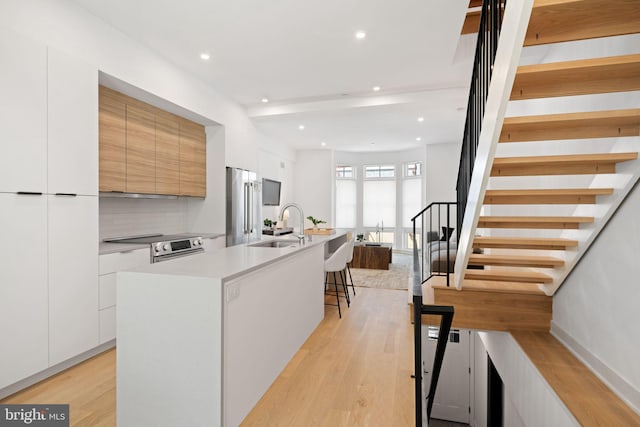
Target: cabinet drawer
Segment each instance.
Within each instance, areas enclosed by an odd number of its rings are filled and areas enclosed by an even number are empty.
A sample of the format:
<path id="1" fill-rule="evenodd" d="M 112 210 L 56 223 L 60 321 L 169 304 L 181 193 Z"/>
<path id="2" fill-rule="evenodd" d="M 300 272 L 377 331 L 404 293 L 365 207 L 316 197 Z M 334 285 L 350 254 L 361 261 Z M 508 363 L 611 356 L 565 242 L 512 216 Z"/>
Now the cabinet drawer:
<path id="1" fill-rule="evenodd" d="M 99 311 L 99 339 L 100 345 L 115 338 L 116 336 L 116 307 L 115 306 Z"/>
<path id="2" fill-rule="evenodd" d="M 99 277 L 99 308 L 100 310 L 114 306 L 115 306 L 116 302 L 116 273 L 111 273 Z"/>
<path id="3" fill-rule="evenodd" d="M 99 274 L 103 275 L 125 270 L 150 263 L 150 252 L 149 248 L 142 248 L 131 251 L 100 255 L 99 259 L 100 261 L 100 269 Z"/>

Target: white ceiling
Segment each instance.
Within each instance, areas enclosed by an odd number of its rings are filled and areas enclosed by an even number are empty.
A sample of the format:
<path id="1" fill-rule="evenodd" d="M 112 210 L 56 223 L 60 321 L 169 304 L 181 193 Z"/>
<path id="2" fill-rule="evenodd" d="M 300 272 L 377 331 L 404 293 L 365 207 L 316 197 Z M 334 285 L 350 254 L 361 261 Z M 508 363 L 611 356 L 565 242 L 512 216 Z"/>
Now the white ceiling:
<path id="1" fill-rule="evenodd" d="M 320 148 L 320 142 L 324 140 L 329 148 L 352 151 L 385 151 L 412 148 L 425 143 L 460 142 L 464 123 L 464 111 L 470 78 L 474 41 L 472 36 L 459 37 L 469 0 L 322 0 L 182 0 L 74 0 L 89 11 L 246 106 L 258 129 L 269 136 L 296 148 Z M 367 38 L 358 41 L 354 35 L 359 30 L 367 31 Z M 211 59 L 205 62 L 198 57 L 201 52 L 209 52 Z M 272 101 L 268 104 L 259 103 L 264 96 Z M 372 86 L 380 86 L 382 90 L 374 94 Z M 417 123 L 418 116 L 424 117 L 425 122 Z M 297 128 L 304 123 L 304 132 Z"/>

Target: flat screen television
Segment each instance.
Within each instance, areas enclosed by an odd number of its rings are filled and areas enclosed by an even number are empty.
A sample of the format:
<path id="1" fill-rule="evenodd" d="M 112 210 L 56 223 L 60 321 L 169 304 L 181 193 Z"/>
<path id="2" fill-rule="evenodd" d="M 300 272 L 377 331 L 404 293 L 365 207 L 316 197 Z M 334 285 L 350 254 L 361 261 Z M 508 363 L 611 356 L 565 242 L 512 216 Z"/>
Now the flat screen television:
<path id="1" fill-rule="evenodd" d="M 280 202 L 281 182 L 274 180 L 263 178 L 262 181 L 262 202 L 263 206 L 279 206 Z"/>

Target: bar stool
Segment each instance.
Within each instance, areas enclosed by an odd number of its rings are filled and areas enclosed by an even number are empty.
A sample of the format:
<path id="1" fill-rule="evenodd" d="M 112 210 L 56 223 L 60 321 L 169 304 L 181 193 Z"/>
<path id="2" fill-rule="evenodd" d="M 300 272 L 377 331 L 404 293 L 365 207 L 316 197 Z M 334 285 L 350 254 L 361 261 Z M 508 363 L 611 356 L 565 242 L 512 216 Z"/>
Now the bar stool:
<path id="1" fill-rule="evenodd" d="M 353 256 L 355 240 L 356 239 L 352 238 L 347 242 L 349 244 L 349 248 L 348 253 L 346 265 L 354 296 L 356 295 L 356 293 L 351 273 L 350 268 L 350 264 L 353 260 Z"/>
<path id="2" fill-rule="evenodd" d="M 348 306 L 350 305 L 350 300 L 348 290 L 346 283 L 346 276 L 345 271 L 349 250 L 349 242 L 345 242 L 328 258 L 324 261 L 325 279 L 325 293 L 326 291 L 329 273 L 333 273 L 333 279 L 337 304 L 340 319 L 341 317 L 341 311 L 336 273 L 339 273 L 343 289 Z M 330 306 L 335 304 L 326 304 Z"/>

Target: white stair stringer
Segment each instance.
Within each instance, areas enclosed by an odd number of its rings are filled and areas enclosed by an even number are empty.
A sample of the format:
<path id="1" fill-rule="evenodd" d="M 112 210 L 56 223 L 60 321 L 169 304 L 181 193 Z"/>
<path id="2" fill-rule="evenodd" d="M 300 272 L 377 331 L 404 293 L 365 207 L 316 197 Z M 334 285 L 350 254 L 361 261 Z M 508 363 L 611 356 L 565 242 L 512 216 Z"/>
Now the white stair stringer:
<path id="1" fill-rule="evenodd" d="M 554 269 L 549 273 L 555 278 L 551 284 L 540 284 L 540 289 L 547 295 L 551 296 L 558 290 L 564 281 L 601 232 L 632 189 L 640 179 L 640 159 L 621 163 L 617 165 L 617 173 L 612 176 L 596 176 L 593 181 L 592 189 L 605 182 L 605 185 L 615 187 L 614 194 L 607 197 L 605 202 L 597 202 L 599 213 L 595 218 L 594 222 L 587 227 L 582 228 L 580 235 L 576 236 L 575 230 L 564 230 L 559 237 L 573 238 L 579 241 L 577 250 L 566 252 L 565 264 L 562 268 Z M 574 214 L 579 217 L 586 208 L 582 206 L 576 206 Z"/>
<path id="2" fill-rule="evenodd" d="M 468 197 L 462 227 L 458 235 L 458 247 L 454 269 L 454 286 L 461 290 L 465 271 L 472 249 L 473 239 L 483 203 L 484 195 L 488 182 L 504 119 L 524 42 L 533 5 L 533 0 L 510 0 L 506 4 L 501 31 L 485 108 L 473 172 L 468 193 Z"/>

